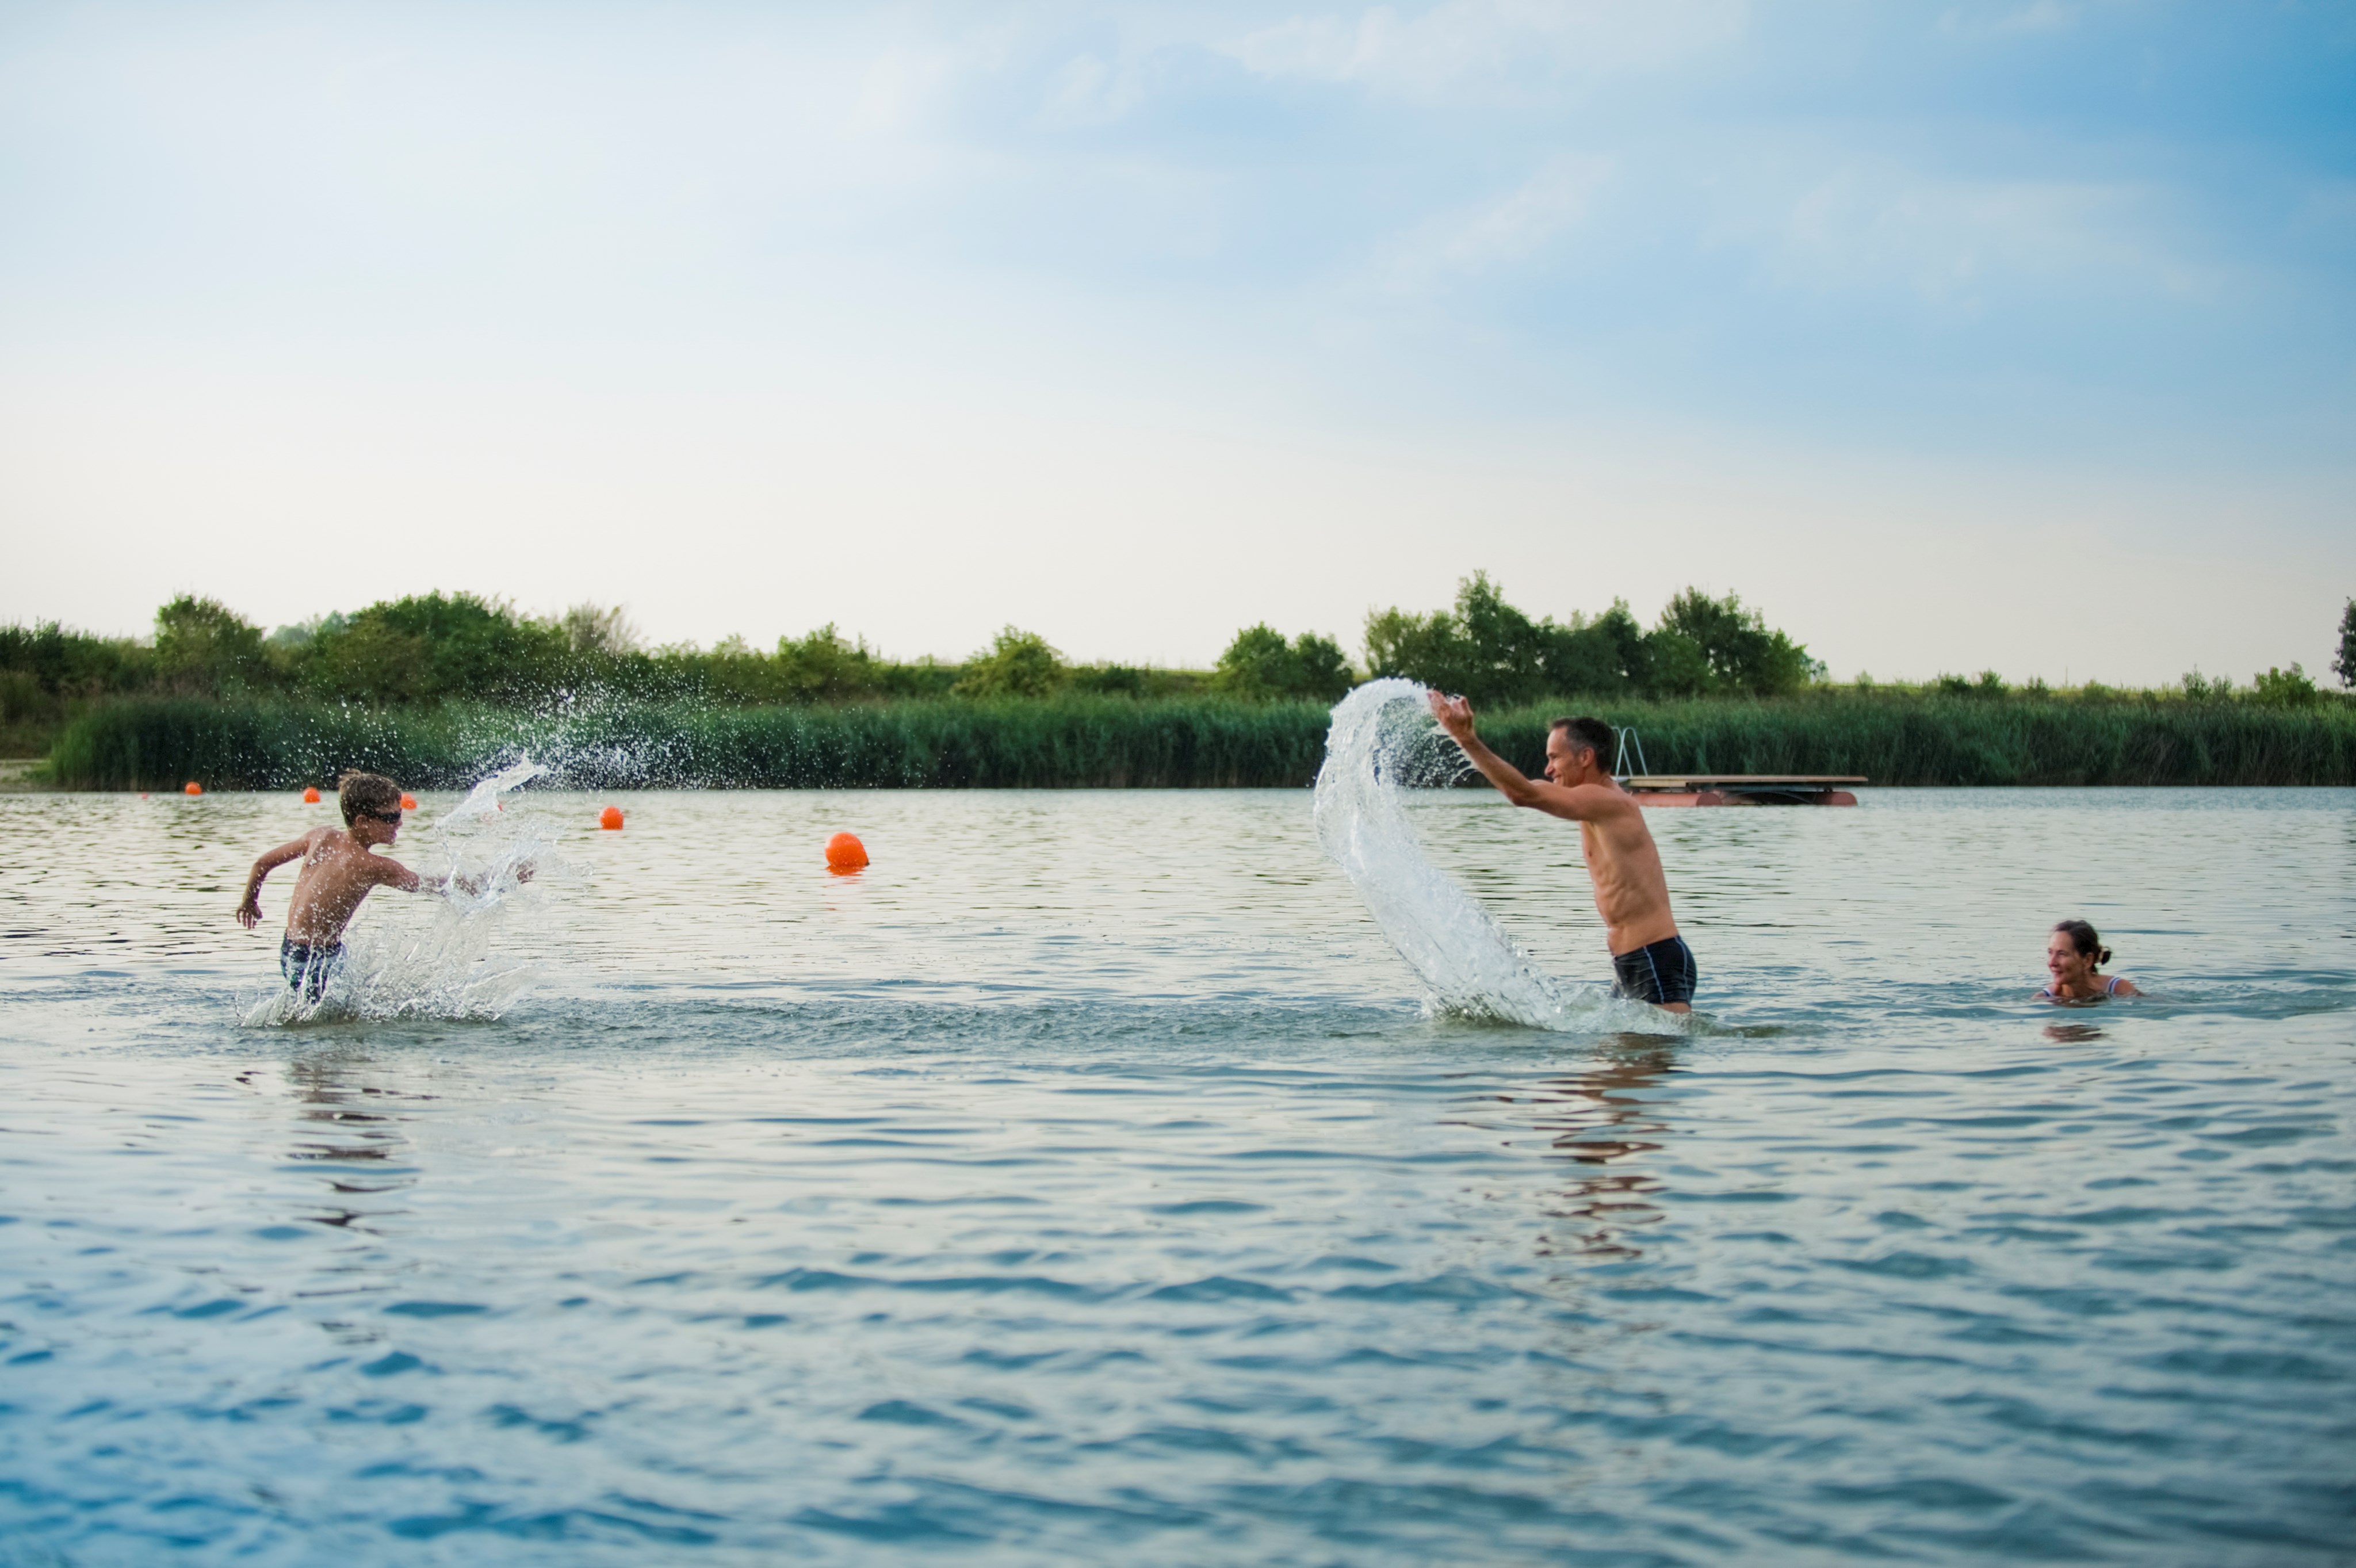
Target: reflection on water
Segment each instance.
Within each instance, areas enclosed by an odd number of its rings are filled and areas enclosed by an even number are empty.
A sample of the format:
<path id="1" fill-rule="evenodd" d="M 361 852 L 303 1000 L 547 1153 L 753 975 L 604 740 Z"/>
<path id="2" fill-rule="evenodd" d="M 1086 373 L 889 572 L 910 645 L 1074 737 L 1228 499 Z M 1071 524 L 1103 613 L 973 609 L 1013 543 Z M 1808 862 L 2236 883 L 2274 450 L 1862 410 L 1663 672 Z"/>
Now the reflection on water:
<path id="1" fill-rule="evenodd" d="M 1544 1078 L 1526 1088 L 1482 1095 L 1475 1113 L 1462 1118 L 1462 1124 L 1508 1132 L 1520 1143 L 1540 1144 L 1572 1168 L 1569 1181 L 1551 1185 L 1542 1197 L 1542 1212 L 1556 1222 L 1536 1239 L 1538 1255 L 1633 1260 L 1643 1256 L 1636 1233 L 1665 1218 L 1659 1200 L 1665 1188 L 1651 1156 L 1663 1149 L 1671 1133 L 1665 1098 L 1645 1094 L 1677 1070 L 1676 1037 L 1623 1034 L 1605 1037 L 1576 1072 Z"/>
<path id="2" fill-rule="evenodd" d="M 367 1231 L 370 1222 L 401 1211 L 381 1204 L 352 1208 L 345 1200 L 382 1197 L 412 1187 L 418 1177 L 409 1162 L 412 1150 L 396 1107 L 403 1096 L 384 1085 L 368 1082 L 365 1058 L 318 1055 L 294 1059 L 284 1068 L 300 1126 L 287 1158 L 321 1165 L 321 1182 L 335 1197 L 320 1212 L 305 1212 L 300 1219 L 340 1229 Z M 241 1074 L 238 1081 L 251 1082 L 252 1074 Z"/>
<path id="3" fill-rule="evenodd" d="M 1656 1037 L 1622 1036 L 1608 1045 L 1598 1065 L 1575 1076 L 1546 1082 L 1532 1098 L 1542 1113 L 1537 1127 L 1554 1135 L 1554 1148 L 1583 1171 L 1563 1189 L 1559 1205 L 1547 1212 L 1572 1228 L 1550 1233 L 1541 1240 L 1541 1252 L 1570 1251 L 1592 1258 L 1641 1257 L 1635 1233 L 1665 1218 L 1657 1197 L 1665 1190 L 1650 1162 L 1636 1157 L 1657 1152 L 1670 1133 L 1662 1101 L 1644 1094 L 1675 1070 L 1675 1042 Z"/>
<path id="4" fill-rule="evenodd" d="M 1855 812 L 1662 813 L 1654 822 L 1713 1017 L 1687 1036 L 1565 1035 L 1426 1017 L 1413 976 L 1315 846 L 1303 794 L 630 797 L 627 833 L 597 833 L 591 800 L 523 797 L 576 873 L 519 892 L 480 958 L 544 976 L 493 1022 L 430 1015 L 242 1027 L 274 980 L 273 946 L 226 919 L 241 865 L 306 822 L 290 800 L 1 799 L 0 1233 L 0 1562 L 453 1563 L 1561 1563 L 1567 1550 L 1626 1563 L 2107 1561 L 2193 1564 L 2345 1562 L 2355 1293 L 2355 795 L 1878 795 Z M 1408 801 L 1422 840 L 1539 965 L 1569 983 L 1606 972 L 1573 834 L 1468 794 Z M 2063 1021 L 2033 1002 L 2051 901 L 2087 914 L 2161 998 Z M 385 951 L 423 950 L 436 908 L 379 897 L 364 917 Z M 819 848 L 836 828 L 859 830 L 874 861 L 858 879 L 828 877 Z"/>

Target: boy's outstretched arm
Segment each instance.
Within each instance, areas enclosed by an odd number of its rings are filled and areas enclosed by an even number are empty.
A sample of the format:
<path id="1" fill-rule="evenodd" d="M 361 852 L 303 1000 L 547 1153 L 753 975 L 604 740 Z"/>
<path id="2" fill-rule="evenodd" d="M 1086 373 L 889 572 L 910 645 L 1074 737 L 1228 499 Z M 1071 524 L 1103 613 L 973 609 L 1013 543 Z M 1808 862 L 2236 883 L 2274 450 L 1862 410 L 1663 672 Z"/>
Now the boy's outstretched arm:
<path id="1" fill-rule="evenodd" d="M 271 871 L 280 865 L 301 859 L 309 848 L 310 835 L 306 834 L 267 852 L 255 862 L 250 871 L 242 900 L 234 912 L 234 918 L 249 930 L 257 925 L 261 918 L 259 893 L 263 881 Z"/>
<path id="2" fill-rule="evenodd" d="M 444 895 L 455 889 L 471 897 L 480 895 L 486 885 L 484 879 L 455 871 L 445 876 L 422 876 L 395 862 L 385 860 L 381 878 L 384 883 L 405 891 L 422 891 Z M 531 881 L 537 868 L 527 862 L 517 869 L 517 882 Z"/>

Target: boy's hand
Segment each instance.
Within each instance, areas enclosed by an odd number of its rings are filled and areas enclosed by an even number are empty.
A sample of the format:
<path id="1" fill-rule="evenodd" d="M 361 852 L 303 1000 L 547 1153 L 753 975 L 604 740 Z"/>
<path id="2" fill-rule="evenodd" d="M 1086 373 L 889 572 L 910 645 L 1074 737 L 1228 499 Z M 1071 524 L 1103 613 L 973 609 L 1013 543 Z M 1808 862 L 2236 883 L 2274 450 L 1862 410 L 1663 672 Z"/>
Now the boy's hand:
<path id="1" fill-rule="evenodd" d="M 235 911 L 235 918 L 242 927 L 250 930 L 258 924 L 262 917 L 257 895 L 250 894 Z"/>

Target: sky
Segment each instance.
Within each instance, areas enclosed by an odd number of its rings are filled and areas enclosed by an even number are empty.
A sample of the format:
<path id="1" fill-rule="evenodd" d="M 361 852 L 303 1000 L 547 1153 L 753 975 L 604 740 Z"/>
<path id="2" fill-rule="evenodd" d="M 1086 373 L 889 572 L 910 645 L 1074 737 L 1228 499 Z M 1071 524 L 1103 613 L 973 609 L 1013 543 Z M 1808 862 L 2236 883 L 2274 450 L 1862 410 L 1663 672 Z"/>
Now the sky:
<path id="1" fill-rule="evenodd" d="M 1370 608 L 1440 608 L 1477 568 L 1533 615 L 1659 607 L 1685 585 L 1740 594 L 1846 678 L 1972 673 L 2139 684 L 2330 660 L 2356 548 L 2356 4 L 1479 0 L 1382 5 L 1190 5 L 0 4 L 0 618 L 139 634 L 173 594 L 214 596 L 266 628 L 432 588 L 503 596 L 530 613 L 618 602 L 650 641 L 772 640 L 830 622 L 897 657 L 964 657 L 1012 623 L 1080 660 L 1206 666 L 1242 625 L 1326 632 L 1355 650 Z"/>

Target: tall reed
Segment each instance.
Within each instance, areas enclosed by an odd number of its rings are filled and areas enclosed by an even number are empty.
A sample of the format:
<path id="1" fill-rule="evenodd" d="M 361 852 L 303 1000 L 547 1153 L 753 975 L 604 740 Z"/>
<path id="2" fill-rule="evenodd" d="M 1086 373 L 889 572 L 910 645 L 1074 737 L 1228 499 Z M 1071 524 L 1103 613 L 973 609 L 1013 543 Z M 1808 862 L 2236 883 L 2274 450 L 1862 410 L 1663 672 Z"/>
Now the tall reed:
<path id="1" fill-rule="evenodd" d="M 2099 785 L 2185 786 L 2341 785 L 2356 783 L 2356 705 L 2336 702 L 2302 708 L 2269 708 L 2244 702 L 2114 701 L 2024 697 L 1995 699 L 1838 693 L 1777 700 L 1703 700 L 1604 704 L 1590 710 L 1612 724 L 1634 727 L 1652 772 L 1855 774 L 1884 786 Z M 1483 730 L 1500 752 L 1525 768 L 1542 765 L 1547 719 L 1576 708 L 1525 709 L 1483 721 Z"/>
<path id="2" fill-rule="evenodd" d="M 582 788 L 1231 787 L 1305 785 L 1321 761 L 1328 713 L 1322 704 L 1065 694 L 1045 700 L 976 703 L 948 699 L 868 705 L 738 708 L 628 702 L 538 714 L 473 705 L 380 709 L 324 704 L 130 699 L 90 711 L 70 724 L 50 754 L 49 780 L 71 789 L 175 788 L 191 778 L 212 788 L 292 789 L 363 767 L 420 788 L 459 785 L 526 753 L 554 767 L 558 781 Z M 1635 726 L 1652 771 L 1861 774 L 1880 785 L 2304 785 L 2356 783 L 2356 705 L 2337 702 L 2286 710 L 2247 703 L 1819 693 L 1798 698 L 1607 703 L 1590 710 L 1612 724 Z M 1560 707 L 1483 714 L 1481 729 L 1502 754 L 1533 774 L 1543 765 L 1547 722 Z"/>
<path id="3" fill-rule="evenodd" d="M 452 787 L 526 753 L 553 767 L 556 781 L 582 788 L 1219 787 L 1306 784 L 1321 761 L 1327 711 L 1323 705 L 1066 695 L 1045 701 L 920 701 L 873 706 L 736 708 L 634 703 L 557 714 L 524 714 L 482 707 L 369 710 L 322 705 L 129 700 L 84 714 L 59 737 L 47 769 L 52 781 L 71 788 L 173 788 L 190 779 L 216 788 L 273 789 L 327 782 L 349 767 L 384 772 L 413 787 Z"/>

